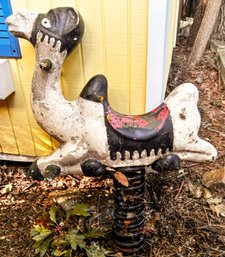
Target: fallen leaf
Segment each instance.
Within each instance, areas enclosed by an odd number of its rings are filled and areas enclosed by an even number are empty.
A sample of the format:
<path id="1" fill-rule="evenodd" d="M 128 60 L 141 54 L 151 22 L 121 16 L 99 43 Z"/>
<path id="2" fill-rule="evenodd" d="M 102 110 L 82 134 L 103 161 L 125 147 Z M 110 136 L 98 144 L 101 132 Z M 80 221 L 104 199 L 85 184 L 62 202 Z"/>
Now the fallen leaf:
<path id="1" fill-rule="evenodd" d="M 157 212 L 155 214 L 155 221 L 160 221 L 161 217 L 160 218 L 160 214 L 161 213 Z"/>
<path id="2" fill-rule="evenodd" d="M 85 243 L 84 238 L 85 240 L 85 235 L 80 233 L 79 232 L 77 229 L 70 229 L 68 233 L 66 234 L 65 239 L 66 241 L 70 243 L 71 248 L 76 251 L 78 246 L 82 249 L 85 247 Z"/>
<path id="3" fill-rule="evenodd" d="M 117 181 L 124 186 L 127 187 L 129 186 L 129 182 L 126 176 L 121 172 L 118 171 L 114 173 L 114 176 Z"/>
<path id="4" fill-rule="evenodd" d="M 12 183 L 8 183 L 10 184 L 5 185 L 3 189 L 1 190 L 1 194 L 6 194 L 12 191 L 12 187 L 13 187 Z"/>
<path id="5" fill-rule="evenodd" d="M 81 216 L 85 217 L 90 216 L 90 207 L 86 204 L 81 203 L 77 203 L 73 209 L 71 210 L 67 210 L 66 212 L 66 216 L 68 220 L 70 217 L 71 216 Z"/>
<path id="6" fill-rule="evenodd" d="M 220 204 L 222 202 L 222 198 L 220 197 L 214 197 L 216 198 L 211 198 L 207 199 L 207 203 L 210 205 L 214 205 L 212 204 L 216 205 Z"/>
<path id="7" fill-rule="evenodd" d="M 50 218 L 50 220 L 57 224 L 56 217 L 56 211 L 57 209 L 55 205 L 52 205 L 49 212 Z"/>
<path id="8" fill-rule="evenodd" d="M 204 199 L 208 199 L 212 198 L 212 194 L 211 193 L 208 189 L 204 188 L 203 191 L 203 197 Z"/>
<path id="9" fill-rule="evenodd" d="M 64 182 L 61 178 L 58 183 L 58 186 L 61 187 L 64 185 Z"/>
<path id="10" fill-rule="evenodd" d="M 96 243 L 92 243 L 90 246 L 86 246 L 85 250 L 86 248 L 86 251 L 87 257 L 104 257 L 108 256 L 109 253 L 112 253 L 106 249 L 105 248 L 100 246 Z"/>
<path id="11" fill-rule="evenodd" d="M 199 198 L 201 197 L 203 192 L 202 187 L 194 184 L 190 181 L 189 180 L 188 187 L 190 192 L 195 198 Z"/>
<path id="12" fill-rule="evenodd" d="M 225 217 L 225 205 L 223 202 L 222 204 L 214 205 L 210 205 L 210 208 L 214 214 L 215 212 L 217 216 L 220 216 Z"/>
<path id="13" fill-rule="evenodd" d="M 125 220 L 124 223 L 125 227 L 129 226 L 131 224 L 131 220 Z"/>
<path id="14" fill-rule="evenodd" d="M 18 223 L 16 222 L 15 221 L 12 225 L 14 228 L 18 227 Z"/>

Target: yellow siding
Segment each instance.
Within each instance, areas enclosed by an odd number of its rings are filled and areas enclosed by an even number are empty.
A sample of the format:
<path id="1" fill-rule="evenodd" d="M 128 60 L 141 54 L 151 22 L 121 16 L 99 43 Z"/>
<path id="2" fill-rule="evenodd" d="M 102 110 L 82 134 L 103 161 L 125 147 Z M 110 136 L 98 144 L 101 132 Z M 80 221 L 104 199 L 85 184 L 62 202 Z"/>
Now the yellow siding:
<path id="1" fill-rule="evenodd" d="M 0 132 L 1 146 L 1 151 L 8 153 L 15 153 L 17 154 L 18 152 L 16 140 L 13 129 L 10 119 L 7 103 L 6 101 L 0 101 L 0 110 L 1 108 L 0 116 L 0 120 L 1 120 L 0 124 L 0 128 L 1 134 Z"/>
<path id="2" fill-rule="evenodd" d="M 62 74 L 62 82 L 64 95 L 68 99 L 76 99 L 86 82 L 93 76 L 100 73 L 107 77 L 109 85 L 109 101 L 115 110 L 125 113 L 143 113 L 145 109 L 146 60 L 147 54 L 148 0 L 47 0 L 43 1 L 39 0 L 11 0 L 14 12 L 19 9 L 30 9 L 39 12 L 45 12 L 52 8 L 62 6 L 71 6 L 77 8 L 83 16 L 85 23 L 85 34 L 81 44 L 69 57 L 64 64 Z M 0 127 L 0 151 L 4 153 L 31 155 L 44 155 L 50 153 L 55 146 L 56 142 L 38 126 L 35 120 L 30 107 L 30 93 L 31 83 L 35 60 L 33 48 L 30 43 L 24 40 L 20 40 L 20 45 L 22 53 L 22 59 L 18 60 L 10 60 L 10 64 L 16 89 L 15 93 L 4 101 L 0 101 L 0 116 L 1 120 Z"/>

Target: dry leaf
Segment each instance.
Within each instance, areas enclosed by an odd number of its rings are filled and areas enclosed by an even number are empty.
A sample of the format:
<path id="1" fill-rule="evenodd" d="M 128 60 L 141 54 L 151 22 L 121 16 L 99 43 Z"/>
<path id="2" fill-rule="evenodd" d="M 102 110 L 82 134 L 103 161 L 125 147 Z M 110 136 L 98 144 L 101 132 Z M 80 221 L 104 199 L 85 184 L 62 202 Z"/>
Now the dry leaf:
<path id="1" fill-rule="evenodd" d="M 129 182 L 126 176 L 121 172 L 118 171 L 114 173 L 114 176 L 117 181 L 124 186 L 127 187 L 129 186 Z"/>
<path id="2" fill-rule="evenodd" d="M 58 187 L 62 187 L 64 184 L 64 183 L 63 179 L 60 179 L 58 183 Z"/>
<path id="3" fill-rule="evenodd" d="M 10 184 L 5 185 L 3 189 L 1 190 L 1 194 L 6 194 L 12 191 L 12 187 L 13 187 L 12 183 L 8 183 Z"/>
<path id="4" fill-rule="evenodd" d="M 203 191 L 203 197 L 204 199 L 208 199 L 212 198 L 212 194 L 211 193 L 208 189 L 204 188 Z"/>
<path id="5" fill-rule="evenodd" d="M 129 220 L 125 220 L 124 223 L 125 227 L 128 227 L 131 223 L 133 221 Z"/>
<path id="6" fill-rule="evenodd" d="M 217 197 L 213 198 L 207 199 L 207 203 L 210 205 L 214 205 L 213 204 L 217 205 L 221 203 L 222 202 L 222 198 L 220 197 Z"/>
<path id="7" fill-rule="evenodd" d="M 190 193 L 196 198 L 200 198 L 202 195 L 203 191 L 201 186 L 198 186 L 189 181 L 188 186 Z"/>
<path id="8" fill-rule="evenodd" d="M 158 212 L 156 212 L 155 215 L 154 219 L 155 217 L 155 221 L 160 221 L 161 217 L 160 218 L 160 213 Z"/>
<path id="9" fill-rule="evenodd" d="M 210 205 L 210 208 L 214 214 L 215 212 L 217 216 L 220 216 L 225 217 L 225 205 L 223 202 L 222 204 L 214 205 Z"/>
<path id="10" fill-rule="evenodd" d="M 126 215 L 127 220 L 128 219 L 132 219 L 136 217 L 136 213 L 134 212 L 128 212 Z"/>

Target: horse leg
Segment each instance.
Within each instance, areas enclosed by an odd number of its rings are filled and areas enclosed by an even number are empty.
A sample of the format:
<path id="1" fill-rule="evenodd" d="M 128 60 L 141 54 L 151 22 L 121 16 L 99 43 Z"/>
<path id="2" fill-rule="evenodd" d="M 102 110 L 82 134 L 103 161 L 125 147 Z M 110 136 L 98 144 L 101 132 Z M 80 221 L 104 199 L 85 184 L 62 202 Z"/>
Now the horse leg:
<path id="1" fill-rule="evenodd" d="M 88 153 L 88 149 L 85 143 L 78 143 L 70 142 L 63 145 L 59 148 L 54 151 L 54 152 L 47 156 L 38 158 L 31 166 L 29 170 L 29 174 L 35 179 L 41 180 L 44 179 L 52 179 L 59 175 L 65 175 L 71 173 L 71 167 L 73 170 L 73 174 L 77 175 L 83 173 L 79 164 Z"/>

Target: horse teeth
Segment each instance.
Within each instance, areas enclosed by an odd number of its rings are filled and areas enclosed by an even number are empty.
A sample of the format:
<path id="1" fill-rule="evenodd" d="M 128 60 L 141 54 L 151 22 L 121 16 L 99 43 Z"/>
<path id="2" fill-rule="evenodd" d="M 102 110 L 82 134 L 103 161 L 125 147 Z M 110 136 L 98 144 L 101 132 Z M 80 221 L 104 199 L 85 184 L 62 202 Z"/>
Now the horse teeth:
<path id="1" fill-rule="evenodd" d="M 153 148 L 150 153 L 150 157 L 155 157 L 156 156 L 155 151 Z"/>
<path id="2" fill-rule="evenodd" d="M 158 151 L 157 155 L 162 156 L 162 150 L 161 147 Z"/>
<path id="3" fill-rule="evenodd" d="M 125 151 L 125 160 L 129 160 L 130 158 L 130 152 L 129 151 Z"/>
<path id="4" fill-rule="evenodd" d="M 147 156 L 147 151 L 148 150 L 144 149 L 141 154 L 141 158 L 146 158 Z"/>
<path id="5" fill-rule="evenodd" d="M 55 38 L 51 37 L 50 40 L 50 45 L 53 47 L 55 43 Z"/>
<path id="6" fill-rule="evenodd" d="M 62 44 L 60 40 L 59 39 L 56 43 L 56 46 L 55 46 L 57 50 L 60 50 L 61 46 L 61 44 Z"/>
<path id="7" fill-rule="evenodd" d="M 139 153 L 136 149 L 133 153 L 132 159 L 136 160 L 139 159 Z"/>
<path id="8" fill-rule="evenodd" d="M 47 35 L 45 35 L 44 39 L 44 43 L 48 43 L 49 41 L 49 36 Z"/>
<path id="9" fill-rule="evenodd" d="M 44 35 L 40 32 L 37 33 L 37 37 L 36 40 L 37 38 L 37 43 L 41 42 L 41 40 L 43 36 Z"/>
<path id="10" fill-rule="evenodd" d="M 157 156 L 163 156 L 162 149 L 160 148 L 157 153 L 157 155 L 155 149 L 151 149 L 150 152 L 150 153 L 148 156 L 148 152 L 147 149 L 144 149 L 140 154 L 138 150 L 135 150 L 132 155 L 131 152 L 127 151 L 125 151 L 123 157 L 122 156 L 121 152 L 117 151 L 116 154 L 116 159 L 117 161 L 121 161 L 122 159 L 127 160 L 137 160 L 141 158 L 147 158 L 149 156 L 151 159 L 153 156 L 153 158 Z M 165 150 L 168 152 L 169 152 L 169 149 Z"/>
<path id="11" fill-rule="evenodd" d="M 116 152 L 116 160 L 121 160 L 122 156 L 120 152 Z"/>

